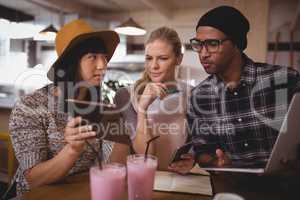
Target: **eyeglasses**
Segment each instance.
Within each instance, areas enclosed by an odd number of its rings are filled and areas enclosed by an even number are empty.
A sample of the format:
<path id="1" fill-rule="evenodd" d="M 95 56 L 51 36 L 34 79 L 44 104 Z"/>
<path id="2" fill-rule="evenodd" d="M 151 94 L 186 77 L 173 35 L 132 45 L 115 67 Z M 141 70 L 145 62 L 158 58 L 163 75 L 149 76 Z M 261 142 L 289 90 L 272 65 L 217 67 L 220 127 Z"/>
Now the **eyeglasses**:
<path id="1" fill-rule="evenodd" d="M 222 40 L 214 39 L 210 39 L 204 40 L 202 41 L 196 38 L 192 38 L 191 40 L 190 38 L 190 44 L 192 48 L 193 51 L 200 52 L 203 48 L 204 45 L 206 49 L 209 53 L 214 53 L 218 51 L 219 50 L 219 46 L 225 41 L 230 40 L 229 38 L 221 39 Z"/>

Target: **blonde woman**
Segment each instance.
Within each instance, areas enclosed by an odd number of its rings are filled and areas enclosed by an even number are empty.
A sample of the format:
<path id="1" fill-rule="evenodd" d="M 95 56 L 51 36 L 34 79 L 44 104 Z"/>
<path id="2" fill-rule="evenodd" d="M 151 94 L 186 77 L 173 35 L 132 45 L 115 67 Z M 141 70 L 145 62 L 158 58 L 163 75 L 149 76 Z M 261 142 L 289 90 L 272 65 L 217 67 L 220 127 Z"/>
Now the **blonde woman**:
<path id="1" fill-rule="evenodd" d="M 183 56 L 181 49 L 182 45 L 177 33 L 172 29 L 165 27 L 161 27 L 152 32 L 145 44 L 145 69 L 141 79 L 136 82 L 131 88 L 124 88 L 118 91 L 115 98 L 115 102 L 122 111 L 122 114 L 132 140 L 133 148 L 136 153 L 144 153 L 146 146 L 146 141 L 159 134 L 161 136 L 150 146 L 149 153 L 158 156 L 159 170 L 174 170 L 182 173 L 186 173 L 194 163 L 192 155 L 186 155 L 182 157 L 183 160 L 170 165 L 172 155 L 176 148 L 180 146 L 186 142 L 187 136 L 185 127 L 186 105 L 186 101 L 188 94 L 188 86 L 176 80 L 176 74 L 177 68 L 181 63 Z M 120 145 L 115 145 L 114 152 L 117 151 L 120 153 L 121 149 Z"/>

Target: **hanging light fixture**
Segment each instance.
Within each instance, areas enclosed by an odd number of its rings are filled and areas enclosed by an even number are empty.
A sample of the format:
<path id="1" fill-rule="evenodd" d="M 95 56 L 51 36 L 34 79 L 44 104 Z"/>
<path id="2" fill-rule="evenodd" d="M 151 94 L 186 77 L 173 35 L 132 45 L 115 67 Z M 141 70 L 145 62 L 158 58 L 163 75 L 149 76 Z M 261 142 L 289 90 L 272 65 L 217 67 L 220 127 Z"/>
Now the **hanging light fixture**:
<path id="1" fill-rule="evenodd" d="M 52 32 L 57 33 L 58 31 L 51 23 L 50 25 L 41 31 L 39 32 L 43 34 L 44 33 Z"/>
<path id="2" fill-rule="evenodd" d="M 56 33 L 59 31 L 51 24 L 44 29 L 39 32 L 39 34 L 34 37 L 34 40 L 41 40 L 54 41 L 56 36 Z"/>
<path id="3" fill-rule="evenodd" d="M 141 26 L 136 23 L 132 18 L 129 18 L 128 20 L 118 26 L 114 29 L 117 33 L 127 35 L 134 35 L 132 36 L 142 35 L 146 34 L 146 30 Z"/>

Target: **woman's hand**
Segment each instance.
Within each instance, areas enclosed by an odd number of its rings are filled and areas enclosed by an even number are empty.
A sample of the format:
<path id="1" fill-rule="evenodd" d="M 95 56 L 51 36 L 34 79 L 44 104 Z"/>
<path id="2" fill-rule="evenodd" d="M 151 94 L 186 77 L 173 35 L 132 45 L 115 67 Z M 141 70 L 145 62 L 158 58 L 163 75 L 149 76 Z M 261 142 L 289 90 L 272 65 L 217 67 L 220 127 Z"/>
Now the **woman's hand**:
<path id="1" fill-rule="evenodd" d="M 156 97 L 158 97 L 161 99 L 163 99 L 167 94 L 166 92 L 167 88 L 165 84 L 161 83 L 148 83 L 145 88 L 144 91 L 139 100 L 139 110 L 140 108 L 142 112 L 146 111 L 149 105 L 153 102 Z"/>
<path id="2" fill-rule="evenodd" d="M 72 168 L 80 155 L 85 149 L 85 144 L 84 140 L 95 136 L 97 134 L 91 130 L 91 126 L 79 126 L 82 120 L 81 117 L 71 118 L 67 124 L 64 131 L 64 140 L 67 144 L 59 151 L 57 155 L 50 159 L 39 163 L 31 168 L 26 170 L 24 174 L 31 188 L 55 182 L 60 180 L 66 176 Z"/>
<path id="3" fill-rule="evenodd" d="M 181 157 L 182 160 L 173 163 L 167 168 L 170 170 L 181 174 L 185 174 L 189 172 L 193 167 L 195 162 L 194 157 L 192 154 L 183 154 Z"/>
<path id="4" fill-rule="evenodd" d="M 96 136 L 96 132 L 92 131 L 92 127 L 93 126 L 89 125 L 80 126 L 82 119 L 81 117 L 75 117 L 77 118 L 72 118 L 67 124 L 64 133 L 64 137 L 67 144 L 73 152 L 79 154 L 83 152 L 85 148 L 85 140 Z"/>

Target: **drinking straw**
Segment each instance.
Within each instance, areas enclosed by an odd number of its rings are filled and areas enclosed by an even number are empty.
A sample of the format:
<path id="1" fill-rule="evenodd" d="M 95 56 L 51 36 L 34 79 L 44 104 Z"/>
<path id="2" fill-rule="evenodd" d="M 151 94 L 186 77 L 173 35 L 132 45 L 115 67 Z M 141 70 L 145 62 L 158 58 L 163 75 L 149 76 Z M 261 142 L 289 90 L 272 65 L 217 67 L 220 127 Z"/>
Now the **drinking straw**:
<path id="1" fill-rule="evenodd" d="M 129 145 L 129 149 L 130 153 L 129 151 L 130 155 L 136 154 L 136 151 L 135 151 L 131 140 Z"/>
<path id="2" fill-rule="evenodd" d="M 146 163 L 146 161 L 148 154 L 148 150 L 151 142 L 160 137 L 159 135 L 157 136 L 156 136 L 148 140 L 146 143 L 147 144 L 146 149 L 144 155 L 144 160 Z"/>

